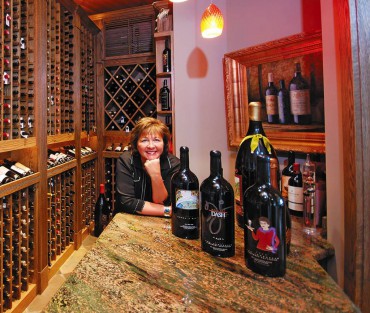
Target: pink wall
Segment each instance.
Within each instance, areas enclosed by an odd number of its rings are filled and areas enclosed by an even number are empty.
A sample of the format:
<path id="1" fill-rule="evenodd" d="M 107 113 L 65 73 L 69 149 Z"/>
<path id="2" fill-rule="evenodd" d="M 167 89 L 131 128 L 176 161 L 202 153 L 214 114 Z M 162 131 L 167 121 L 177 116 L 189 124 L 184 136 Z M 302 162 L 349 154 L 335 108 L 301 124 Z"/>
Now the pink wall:
<path id="1" fill-rule="evenodd" d="M 213 3 L 219 7 L 223 13 L 225 21 L 225 28 L 222 36 L 212 39 L 203 39 L 200 34 L 199 24 L 203 11 L 212 2 L 208 0 L 190 0 L 186 2 L 174 4 L 175 61 L 176 81 L 175 91 L 176 95 L 176 127 L 177 151 L 182 144 L 190 148 L 190 167 L 202 182 L 209 174 L 209 150 L 216 149 L 221 151 L 225 177 L 232 183 L 234 176 L 235 152 L 228 151 L 225 118 L 222 65 L 222 60 L 224 53 L 269 41 L 301 32 L 321 28 L 320 15 L 325 16 L 322 23 L 325 50 L 324 54 L 325 100 L 330 99 L 330 103 L 335 103 L 337 92 L 335 80 L 336 72 L 332 67 L 335 60 L 335 51 L 333 46 L 332 11 L 331 1 L 309 0 L 287 0 L 281 1 L 261 0 L 257 1 L 247 0 L 214 0 Z M 326 124 L 326 130 L 332 140 L 327 146 L 327 164 L 328 184 L 331 188 L 328 193 L 329 240 L 335 245 L 336 259 L 330 269 L 333 276 L 337 278 L 340 285 L 342 285 L 343 269 L 342 217 L 343 211 L 338 195 L 342 190 L 339 132 L 339 110 L 337 106 L 326 106 L 326 117 L 330 116 Z"/>

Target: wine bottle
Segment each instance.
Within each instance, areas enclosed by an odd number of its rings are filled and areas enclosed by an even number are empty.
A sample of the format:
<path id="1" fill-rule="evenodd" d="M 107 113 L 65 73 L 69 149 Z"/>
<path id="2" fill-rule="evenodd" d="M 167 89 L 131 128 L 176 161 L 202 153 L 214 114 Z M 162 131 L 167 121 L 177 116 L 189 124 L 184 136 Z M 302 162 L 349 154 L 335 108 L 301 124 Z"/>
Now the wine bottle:
<path id="1" fill-rule="evenodd" d="M 171 226 L 172 234 L 178 237 L 188 239 L 199 239 L 199 182 L 197 176 L 189 169 L 189 151 L 188 147 L 182 146 L 180 149 L 180 170 L 174 174 L 171 179 L 171 197 L 172 209 Z"/>
<path id="2" fill-rule="evenodd" d="M 291 81 L 289 86 L 290 94 L 291 112 L 293 116 L 293 122 L 296 124 L 306 125 L 311 123 L 311 116 L 310 93 L 309 86 L 306 80 L 302 76 L 301 71 L 301 67 L 300 63 L 296 63 L 296 70 L 294 76 Z"/>
<path id="3" fill-rule="evenodd" d="M 279 123 L 284 124 L 290 124 L 292 119 L 291 112 L 290 99 L 290 95 L 288 90 L 286 89 L 284 80 L 280 80 L 279 85 L 280 83 L 280 88 L 278 92 L 278 101 L 279 119 Z"/>
<path id="4" fill-rule="evenodd" d="M 293 176 L 293 165 L 295 162 L 295 152 L 291 150 L 288 153 L 288 163 L 284 169 L 282 170 L 281 185 L 281 192 L 283 197 L 287 202 L 288 198 L 288 183 L 289 179 Z"/>
<path id="5" fill-rule="evenodd" d="M 202 182 L 200 188 L 201 210 L 201 244 L 202 250 L 214 256 L 223 257 L 230 257 L 235 255 L 235 233 L 234 198 L 233 188 L 230 183 L 223 178 L 221 160 L 221 153 L 218 151 L 210 151 L 210 176 Z"/>
<path id="6" fill-rule="evenodd" d="M 279 123 L 279 113 L 278 108 L 277 93 L 278 93 L 273 81 L 273 75 L 272 73 L 268 73 L 268 85 L 265 92 L 266 102 L 267 118 L 267 122 L 270 123 Z"/>
<path id="7" fill-rule="evenodd" d="M 116 152 L 121 152 L 123 148 L 123 144 L 121 143 L 117 146 L 116 147 L 114 150 Z"/>
<path id="8" fill-rule="evenodd" d="M 253 185 L 255 183 L 256 169 L 256 155 L 269 155 L 271 158 L 270 163 L 275 165 L 273 175 L 274 179 L 273 184 L 275 186 L 280 186 L 278 159 L 275 150 L 267 138 L 263 129 L 262 122 L 262 106 L 260 102 L 252 102 L 248 104 L 249 118 L 249 127 L 246 135 L 240 144 L 239 147 L 236 159 L 235 168 L 235 189 L 236 211 L 236 216 L 237 222 L 240 227 L 244 227 L 243 210 L 243 195 L 246 189 Z"/>
<path id="9" fill-rule="evenodd" d="M 15 172 L 2 165 L 0 167 L 0 175 L 4 175 L 10 177 L 15 180 L 20 178 L 20 175 L 19 175 Z"/>
<path id="10" fill-rule="evenodd" d="M 315 174 L 316 170 L 315 165 L 310 159 L 310 155 L 308 153 L 305 161 L 302 168 L 303 190 L 303 231 L 308 234 L 316 233 L 316 228 L 318 224 L 316 209 L 316 179 Z"/>
<path id="11" fill-rule="evenodd" d="M 273 277 L 284 276 L 286 268 L 286 257 L 287 253 L 286 240 L 286 209 L 285 202 L 279 191 L 273 187 L 271 183 L 270 166 L 270 158 L 265 155 L 257 155 L 257 175 L 255 184 L 246 190 L 244 197 L 245 208 L 244 213 L 245 224 L 244 233 L 244 245 L 245 259 L 247 267 L 253 271 L 262 275 Z"/>
<path id="12" fill-rule="evenodd" d="M 4 174 L 0 174 L 0 185 L 3 184 L 13 181 L 14 181 L 14 179 Z"/>
<path id="13" fill-rule="evenodd" d="M 99 237 L 102 232 L 109 222 L 110 214 L 109 207 L 105 197 L 105 188 L 104 184 L 100 184 L 100 193 L 95 205 L 94 218 L 95 225 L 94 226 L 94 236 Z"/>
<path id="14" fill-rule="evenodd" d="M 162 53 L 163 73 L 164 72 L 171 72 L 171 51 L 169 47 L 168 48 L 169 43 L 167 38 L 165 41 L 165 47 Z"/>
<path id="15" fill-rule="evenodd" d="M 303 185 L 302 174 L 300 170 L 300 164 L 298 163 L 294 163 L 293 166 L 293 174 L 291 178 L 289 179 L 288 184 L 288 206 L 290 214 L 292 214 L 298 216 L 302 216 L 303 208 Z"/>
<path id="16" fill-rule="evenodd" d="M 160 90 L 159 95 L 159 100 L 161 105 L 161 109 L 162 111 L 166 111 L 170 110 L 170 91 L 167 85 L 167 81 L 166 78 L 163 82 L 163 86 Z"/>

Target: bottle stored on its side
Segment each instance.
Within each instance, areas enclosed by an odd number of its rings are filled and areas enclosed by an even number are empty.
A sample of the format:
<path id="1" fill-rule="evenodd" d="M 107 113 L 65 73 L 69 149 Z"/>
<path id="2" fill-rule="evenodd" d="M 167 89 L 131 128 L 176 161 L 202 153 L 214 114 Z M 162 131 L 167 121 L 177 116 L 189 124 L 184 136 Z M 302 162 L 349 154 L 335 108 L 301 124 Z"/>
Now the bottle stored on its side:
<path id="1" fill-rule="evenodd" d="M 108 225 L 110 217 L 110 211 L 108 203 L 105 197 L 105 188 L 104 184 L 100 184 L 100 192 L 97 200 L 95 205 L 94 218 L 94 236 L 99 237 L 102 232 L 107 225 Z"/>
<path id="2" fill-rule="evenodd" d="M 180 170 L 171 177 L 171 195 L 172 211 L 171 224 L 172 234 L 178 237 L 186 239 L 199 239 L 199 182 L 197 176 L 189 169 L 189 151 L 188 147 L 181 146 L 180 151 Z"/>
<path id="3" fill-rule="evenodd" d="M 221 153 L 214 150 L 210 152 L 210 176 L 202 182 L 200 188 L 201 210 L 201 244 L 202 250 L 214 256 L 223 257 L 230 257 L 235 255 L 235 227 L 234 204 L 234 193 L 231 184 L 223 178 L 221 160 Z"/>
<path id="4" fill-rule="evenodd" d="M 262 106 L 260 102 L 252 102 L 248 104 L 249 120 L 249 127 L 246 135 L 239 146 L 235 166 L 235 189 L 236 211 L 236 216 L 237 222 L 240 227 L 244 227 L 243 210 L 243 195 L 246 189 L 255 183 L 256 173 L 256 155 L 267 155 L 274 160 L 270 161 L 274 166 L 276 173 L 272 173 L 276 180 L 273 183 L 274 186 L 280 186 L 278 159 L 275 150 L 267 138 L 262 125 Z"/>
<path id="5" fill-rule="evenodd" d="M 159 93 L 159 99 L 162 111 L 167 111 L 171 109 L 170 100 L 170 91 L 167 85 L 167 81 L 166 78 L 163 82 L 163 85 Z"/>
<path id="6" fill-rule="evenodd" d="M 288 90 L 286 89 L 284 80 L 280 80 L 279 85 L 280 83 L 280 88 L 278 92 L 278 101 L 279 119 L 279 123 L 284 124 L 290 124 L 292 121 L 291 110 L 290 99 L 290 95 Z"/>
<path id="7" fill-rule="evenodd" d="M 268 85 L 265 92 L 266 104 L 267 118 L 267 122 L 270 123 L 279 123 L 279 118 L 278 101 L 277 96 L 278 92 L 274 84 L 273 79 L 273 75 L 272 73 L 268 73 Z"/>
<path id="8" fill-rule="evenodd" d="M 296 216 L 302 216 L 303 214 L 303 185 L 302 174 L 300 170 L 300 164 L 298 163 L 294 163 L 293 166 L 293 174 L 289 180 L 288 183 L 288 206 L 290 214 L 292 214 Z"/>
<path id="9" fill-rule="evenodd" d="M 259 274 L 272 277 L 284 276 L 286 268 L 286 257 L 287 253 L 286 238 L 286 209 L 285 202 L 279 191 L 273 187 L 271 183 L 270 166 L 270 158 L 260 154 L 257 158 L 257 174 L 256 183 L 245 191 L 244 198 L 245 207 L 244 214 L 245 223 L 244 234 L 244 240 L 245 258 L 247 267 Z"/>
<path id="10" fill-rule="evenodd" d="M 169 47 L 169 42 L 167 38 L 165 41 L 165 47 L 162 53 L 162 54 L 163 72 L 171 72 L 171 51 Z"/>
<path id="11" fill-rule="evenodd" d="M 296 63 L 296 70 L 294 76 L 291 81 L 289 87 L 290 92 L 290 96 L 291 112 L 293 116 L 293 122 L 296 124 L 306 125 L 307 124 L 311 124 L 311 114 L 310 93 L 309 86 L 306 80 L 302 76 L 301 71 L 301 67 L 300 63 Z"/>
<path id="12" fill-rule="evenodd" d="M 15 172 L 9 169 L 5 166 L 1 165 L 0 168 L 0 175 L 5 175 L 9 177 L 10 177 L 15 180 L 20 178 L 21 176 Z"/>

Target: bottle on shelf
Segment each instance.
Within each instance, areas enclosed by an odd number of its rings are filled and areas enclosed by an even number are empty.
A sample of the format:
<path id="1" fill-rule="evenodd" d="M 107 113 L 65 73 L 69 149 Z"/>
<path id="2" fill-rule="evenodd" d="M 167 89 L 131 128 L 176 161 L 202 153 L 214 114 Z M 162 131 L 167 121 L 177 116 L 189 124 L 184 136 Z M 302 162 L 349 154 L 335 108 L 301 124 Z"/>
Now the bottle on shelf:
<path id="1" fill-rule="evenodd" d="M 288 198 L 288 183 L 289 179 L 293 176 L 293 165 L 295 162 L 295 152 L 291 150 L 288 153 L 288 163 L 284 168 L 282 171 L 281 182 L 281 192 L 283 197 L 287 202 Z"/>
<path id="2" fill-rule="evenodd" d="M 307 82 L 302 76 L 300 63 L 295 63 L 296 68 L 294 76 L 290 82 L 289 88 L 290 96 L 291 112 L 293 116 L 293 120 L 294 124 L 298 124 L 303 125 L 311 124 L 311 112 L 310 95 L 310 91 L 309 86 Z"/>
<path id="3" fill-rule="evenodd" d="M 170 91 L 167 84 L 167 80 L 166 79 L 163 81 L 163 85 L 161 88 L 159 92 L 159 99 L 162 111 L 167 111 L 171 109 L 170 100 Z"/>
<path id="4" fill-rule="evenodd" d="M 290 124 L 292 120 L 291 112 L 290 99 L 290 95 L 288 90 L 286 89 L 284 80 L 279 80 L 280 88 L 278 92 L 278 101 L 279 119 L 279 123 L 282 124 Z"/>
<path id="5" fill-rule="evenodd" d="M 277 90 L 274 84 L 273 79 L 273 75 L 272 73 L 268 73 L 268 85 L 265 91 L 266 104 L 267 118 L 267 122 L 270 123 L 279 123 L 279 114 L 277 96 L 278 91 Z"/>
<path id="6" fill-rule="evenodd" d="M 287 253 L 286 236 L 286 209 L 285 202 L 279 191 L 272 186 L 270 170 L 270 157 L 263 155 L 258 155 L 256 164 L 257 172 L 256 183 L 245 191 L 244 198 L 245 207 L 244 214 L 245 225 L 244 232 L 244 248 L 246 264 L 248 268 L 259 274 L 271 277 L 279 277 L 284 276 L 286 269 L 286 257 Z"/>
<path id="7" fill-rule="evenodd" d="M 165 47 L 162 53 L 162 54 L 163 72 L 171 72 L 171 51 L 169 47 L 169 41 L 167 38 L 165 41 Z"/>
<path id="8" fill-rule="evenodd" d="M 121 143 L 117 146 L 116 147 L 114 150 L 116 152 L 121 152 L 123 149 L 123 144 Z"/>
<path id="9" fill-rule="evenodd" d="M 11 170 L 5 166 L 4 165 L 0 165 L 0 175 L 4 175 L 10 177 L 14 180 L 19 179 L 21 176 L 14 171 Z"/>
<path id="10" fill-rule="evenodd" d="M 105 196 L 105 188 L 104 184 L 100 184 L 100 192 L 97 200 L 95 205 L 94 218 L 94 236 L 99 237 L 102 232 L 107 225 L 108 225 L 110 217 L 110 212 L 109 208 L 108 203 Z"/>
<path id="11" fill-rule="evenodd" d="M 199 239 L 199 182 L 197 176 L 189 169 L 189 148 L 184 146 L 180 148 L 180 170 L 171 177 L 171 195 L 172 211 L 171 224 L 172 234 L 178 237 L 186 239 Z"/>
<path id="12" fill-rule="evenodd" d="M 276 187 L 280 186 L 279 179 L 279 172 L 278 159 L 275 150 L 267 138 L 262 125 L 262 106 L 260 102 L 252 102 L 248 104 L 249 118 L 249 127 L 246 135 L 239 146 L 235 166 L 235 189 L 236 211 L 236 216 L 237 222 L 240 227 L 244 227 L 243 208 L 243 195 L 246 189 L 253 185 L 255 183 L 256 175 L 256 159 L 257 155 L 266 155 L 270 156 L 270 164 L 274 164 L 274 172 L 271 173 L 273 177 L 272 185 Z"/>
<path id="13" fill-rule="evenodd" d="M 312 234 L 316 233 L 316 228 L 318 224 L 316 208 L 316 178 L 315 174 L 316 170 L 315 163 L 312 162 L 308 153 L 305 161 L 303 164 L 302 170 L 303 188 L 303 231 L 308 234 Z"/>
<path id="14" fill-rule="evenodd" d="M 234 203 L 234 194 L 232 186 L 227 180 L 223 178 L 221 159 L 221 153 L 214 150 L 210 152 L 210 176 L 202 182 L 200 188 L 201 210 L 201 244 L 202 250 L 214 256 L 223 257 L 230 257 L 235 255 L 235 226 Z"/>
<path id="15" fill-rule="evenodd" d="M 289 180 L 288 183 L 288 206 L 290 214 L 297 216 L 302 216 L 303 214 L 303 183 L 302 174 L 300 170 L 300 164 L 298 163 L 294 163 L 293 166 L 293 174 Z"/>

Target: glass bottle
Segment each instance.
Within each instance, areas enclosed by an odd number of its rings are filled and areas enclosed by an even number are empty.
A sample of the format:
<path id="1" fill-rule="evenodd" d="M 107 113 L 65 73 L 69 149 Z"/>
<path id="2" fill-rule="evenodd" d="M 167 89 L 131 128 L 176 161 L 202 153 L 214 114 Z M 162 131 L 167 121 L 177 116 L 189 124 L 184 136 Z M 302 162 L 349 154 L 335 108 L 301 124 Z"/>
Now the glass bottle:
<path id="1" fill-rule="evenodd" d="M 310 156 L 311 155 L 307 154 L 306 159 L 303 165 L 302 173 L 303 185 L 303 231 L 308 234 L 316 233 L 316 227 L 318 224 L 316 210 L 316 189 L 315 164 L 310 160 Z"/>
<path id="2" fill-rule="evenodd" d="M 302 174 L 300 170 L 300 164 L 298 163 L 294 163 L 293 166 L 293 174 L 291 178 L 289 179 L 288 184 L 288 206 L 290 214 L 292 214 L 298 216 L 302 216 L 303 214 L 303 183 Z"/>
<path id="3" fill-rule="evenodd" d="M 287 253 L 286 238 L 286 209 L 285 202 L 279 191 L 272 186 L 270 170 L 270 157 L 260 154 L 257 158 L 257 172 L 256 183 L 245 191 L 244 196 L 244 201 L 245 205 L 244 214 L 245 225 L 244 232 L 244 242 L 245 258 L 247 267 L 255 272 L 266 276 L 275 277 L 284 276 L 286 268 L 286 257 Z"/>
<path id="4" fill-rule="evenodd" d="M 167 38 L 165 41 L 165 47 L 162 53 L 163 73 L 164 72 L 171 72 L 171 51 L 169 47 L 169 42 Z"/>
<path id="5" fill-rule="evenodd" d="M 301 71 L 301 67 L 300 63 L 296 63 L 296 68 L 294 76 L 291 81 L 289 86 L 290 94 L 290 98 L 291 110 L 293 117 L 293 122 L 300 125 L 311 124 L 311 116 L 310 93 L 309 86 L 306 80 L 302 76 Z"/>
<path id="6" fill-rule="evenodd" d="M 202 250 L 214 256 L 223 257 L 232 257 L 235 253 L 235 227 L 234 204 L 234 193 L 231 184 L 223 178 L 221 156 L 221 152 L 214 150 L 210 152 L 210 176 L 203 181 L 200 187 L 201 211 L 201 244 Z"/>
<path id="7" fill-rule="evenodd" d="M 239 147 L 236 159 L 235 168 L 235 189 L 236 211 L 236 215 L 237 223 L 240 227 L 244 227 L 243 210 L 243 195 L 246 189 L 255 183 L 256 169 L 256 159 L 257 155 L 268 155 L 273 159 L 270 164 L 274 164 L 274 173 L 272 173 L 274 178 L 273 185 L 277 187 L 280 186 L 278 159 L 275 150 L 267 138 L 262 125 L 262 106 L 260 102 L 252 102 L 248 104 L 249 118 L 249 127 L 246 135 L 240 144 Z"/>
<path id="8" fill-rule="evenodd" d="M 273 75 L 272 73 L 268 73 L 268 85 L 265 92 L 266 103 L 267 117 L 267 122 L 270 123 L 279 123 L 279 114 L 277 96 L 278 91 L 277 90 L 274 84 L 273 79 Z"/>
<path id="9" fill-rule="evenodd" d="M 180 170 L 171 177 L 171 195 L 172 211 L 171 224 L 172 234 L 178 237 L 186 239 L 199 239 L 199 182 L 197 176 L 189 169 L 189 148 L 184 146 L 180 147 Z"/>
<path id="10" fill-rule="evenodd" d="M 161 105 L 161 109 L 162 111 L 166 111 L 170 110 L 170 91 L 167 84 L 167 80 L 166 79 L 163 81 L 163 85 L 159 93 L 159 100 Z"/>
<path id="11" fill-rule="evenodd" d="M 94 226 L 94 236 L 99 237 L 102 232 L 107 225 L 108 225 L 110 217 L 110 211 L 108 203 L 106 200 L 105 195 L 105 188 L 104 184 L 100 184 L 100 192 L 97 200 L 95 205 L 94 218 L 95 225 Z"/>
<path id="12" fill-rule="evenodd" d="M 283 197 L 287 202 L 288 198 L 288 182 L 290 178 L 293 174 L 293 165 L 295 162 L 295 152 L 291 150 L 288 153 L 288 163 L 284 169 L 282 170 L 281 185 L 281 192 Z"/>
<path id="13" fill-rule="evenodd" d="M 284 80 L 280 80 L 279 82 L 280 86 L 280 90 L 279 88 L 277 99 L 278 98 L 279 121 L 280 124 L 290 124 L 292 121 L 290 101 L 290 95 L 288 90 L 286 89 Z"/>

